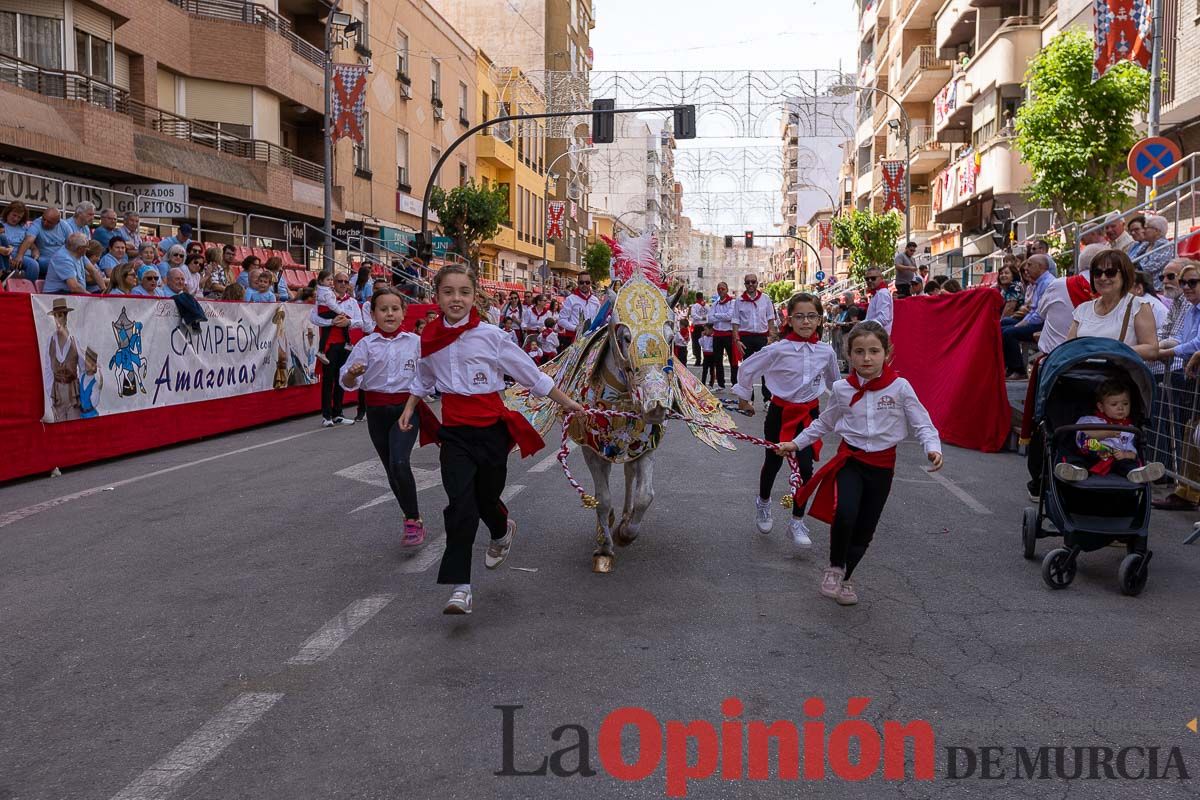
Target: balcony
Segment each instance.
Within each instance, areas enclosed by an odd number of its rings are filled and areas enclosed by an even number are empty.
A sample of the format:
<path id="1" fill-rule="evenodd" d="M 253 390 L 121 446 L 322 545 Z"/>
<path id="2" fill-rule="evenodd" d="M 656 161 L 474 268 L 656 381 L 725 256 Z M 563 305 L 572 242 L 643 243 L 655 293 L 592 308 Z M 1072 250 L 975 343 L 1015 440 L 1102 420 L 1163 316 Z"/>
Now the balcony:
<path id="1" fill-rule="evenodd" d="M 909 138 L 909 149 L 911 161 L 911 171 L 914 177 L 927 174 L 945 165 L 950 157 L 950 145 L 937 140 L 934 128 L 928 125 L 917 124 L 912 127 Z M 888 159 L 903 159 L 905 155 L 904 139 L 900 132 L 894 131 L 889 133 L 887 151 Z"/>
<path id="2" fill-rule="evenodd" d="M 902 102 L 926 102 L 932 100 L 941 88 L 951 76 L 953 62 L 937 59 L 936 50 L 932 45 L 921 45 L 912 51 L 900 69 L 896 84 L 899 88 L 899 96 Z"/>
<path id="3" fill-rule="evenodd" d="M 262 26 L 277 33 L 287 39 L 292 51 L 303 59 L 319 67 L 324 68 L 324 54 L 320 47 L 309 42 L 296 34 L 290 21 L 269 8 L 255 3 L 236 0 L 168 0 L 191 15 L 214 19 L 220 19 Z"/>
<path id="4" fill-rule="evenodd" d="M 981 196 L 1014 196 L 1023 191 L 1030 179 L 1029 171 L 1007 137 L 998 136 L 985 143 L 979 151 L 967 153 L 934 177 L 931 188 L 933 212 L 938 223 L 954 223 L 961 222 L 963 208 L 969 201 Z"/>
<path id="5" fill-rule="evenodd" d="M 933 225 L 932 207 L 929 205 L 912 205 L 910 208 L 910 226 L 912 231 L 929 231 L 936 230 Z"/>
<path id="6" fill-rule="evenodd" d="M 955 56 L 960 46 L 965 46 L 975 38 L 978 10 L 970 6 L 967 0 L 946 0 L 936 15 L 935 41 L 939 54 L 951 58 Z"/>
<path id="7" fill-rule="evenodd" d="M 860 35 L 865 35 L 876 27 L 878 16 L 878 10 L 880 5 L 891 0 L 866 0 L 859 21 L 859 27 Z"/>
<path id="8" fill-rule="evenodd" d="M 319 183 L 323 181 L 325 171 L 321 165 L 296 157 L 292 151 L 265 140 L 243 138 L 202 123 L 148 106 L 131 98 L 128 92 L 116 86 L 76 72 L 48 69 L 5 55 L 0 55 L 0 81 L 43 96 L 72 101 L 81 101 L 127 117 L 136 125 L 176 139 L 180 139 L 241 159 L 282 167 L 298 177 Z"/>
<path id="9" fill-rule="evenodd" d="M 481 134 L 475 138 L 477 158 L 486 162 L 493 166 L 503 170 L 515 170 L 516 157 L 512 146 L 491 135 Z"/>
<path id="10" fill-rule="evenodd" d="M 944 86 L 934 98 L 934 129 L 938 141 L 948 143 L 962 143 L 968 140 L 972 109 L 972 104 L 969 99 L 973 94 L 973 90 L 963 74 L 959 74 Z"/>
<path id="11" fill-rule="evenodd" d="M 977 50 L 975 55 L 969 62 L 966 69 L 966 79 L 976 93 L 993 85 L 997 87 L 1023 83 L 1027 64 L 1034 58 L 1041 48 L 1041 26 L 1034 17 L 1008 17 L 1001 25 Z"/>

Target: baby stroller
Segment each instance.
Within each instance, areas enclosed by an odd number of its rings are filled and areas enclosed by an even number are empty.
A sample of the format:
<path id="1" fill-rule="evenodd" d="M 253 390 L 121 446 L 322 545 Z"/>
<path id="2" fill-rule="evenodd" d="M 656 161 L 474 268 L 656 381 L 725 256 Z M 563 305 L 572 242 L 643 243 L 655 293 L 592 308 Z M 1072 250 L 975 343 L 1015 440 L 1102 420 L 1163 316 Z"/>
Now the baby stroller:
<path id="1" fill-rule="evenodd" d="M 1054 466 L 1076 447 L 1076 434 L 1082 430 L 1106 430 L 1135 433 L 1139 454 L 1144 444 L 1144 424 L 1154 401 L 1154 382 L 1149 368 L 1133 350 L 1115 339 L 1084 337 L 1062 343 L 1042 362 L 1036 392 L 1033 419 L 1044 442 L 1038 508 L 1025 508 L 1022 531 L 1024 557 L 1033 560 L 1038 538 L 1063 536 L 1063 545 L 1047 553 L 1042 562 L 1042 579 L 1053 589 L 1064 589 L 1074 580 L 1079 553 L 1095 551 L 1118 541 L 1128 549 L 1117 573 L 1121 592 L 1136 597 L 1146 585 L 1152 552 L 1147 548 L 1151 498 L 1150 485 L 1115 476 L 1091 474 L 1080 482 L 1063 481 L 1054 476 Z M 1136 427 L 1075 423 L 1082 416 L 1095 413 L 1095 395 L 1100 384 L 1113 378 L 1127 383 L 1131 402 L 1130 417 Z M 1042 526 L 1047 518 L 1055 530 L 1047 531 Z"/>

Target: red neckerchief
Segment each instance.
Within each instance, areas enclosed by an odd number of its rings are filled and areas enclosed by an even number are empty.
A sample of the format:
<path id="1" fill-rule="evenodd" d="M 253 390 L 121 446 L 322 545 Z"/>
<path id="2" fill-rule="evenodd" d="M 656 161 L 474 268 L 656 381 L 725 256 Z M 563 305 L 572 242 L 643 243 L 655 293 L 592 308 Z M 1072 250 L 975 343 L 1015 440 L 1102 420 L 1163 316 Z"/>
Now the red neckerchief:
<path id="1" fill-rule="evenodd" d="M 868 391 L 878 391 L 886 388 L 896 381 L 900 376 L 890 365 L 885 365 L 880 375 L 862 384 L 856 371 L 852 370 L 847 378 L 848 383 L 856 390 L 849 404 L 852 408 Z"/>
<path id="2" fill-rule="evenodd" d="M 756 303 L 758 298 L 763 295 L 760 291 L 754 299 L 750 297 L 747 292 L 743 292 L 740 299 L 752 303 Z"/>
<path id="3" fill-rule="evenodd" d="M 877 287 L 873 288 L 867 290 L 867 295 L 873 298 L 881 289 Z"/>
<path id="4" fill-rule="evenodd" d="M 697 298 L 695 302 L 702 307 L 706 305 L 705 299 L 701 298 Z"/>
<path id="5" fill-rule="evenodd" d="M 1132 427 L 1133 423 L 1129 418 L 1115 419 L 1110 418 L 1106 415 L 1098 411 L 1097 415 L 1109 425 L 1127 426 Z"/>
<path id="6" fill-rule="evenodd" d="M 571 293 L 576 296 L 583 300 L 585 304 L 595 295 L 592 294 L 584 295 L 577 289 L 573 289 Z"/>
<path id="7" fill-rule="evenodd" d="M 1065 283 L 1072 306 L 1076 307 L 1096 297 L 1087 278 L 1082 275 L 1077 274 L 1066 279 Z"/>
<path id="8" fill-rule="evenodd" d="M 815 344 L 820 342 L 820 337 L 819 333 L 815 332 L 808 337 L 801 337 L 792 330 L 789 330 L 784 339 L 788 341 Z"/>
<path id="9" fill-rule="evenodd" d="M 399 336 L 403 331 L 401 327 L 397 327 L 395 330 L 389 333 L 377 328 L 375 332 L 381 337 L 385 339 L 393 339 Z"/>
<path id="10" fill-rule="evenodd" d="M 477 308 L 471 307 L 468 322 L 457 327 L 448 327 L 445 323 L 444 316 L 439 316 L 425 327 L 421 335 L 421 356 L 425 357 L 434 354 L 454 342 L 464 333 L 478 326 L 481 321 Z"/>
<path id="11" fill-rule="evenodd" d="M 724 298 L 717 301 L 717 305 L 723 305 L 733 300 L 733 295 L 726 295 Z"/>
<path id="12" fill-rule="evenodd" d="M 349 293 L 341 297 L 337 298 L 339 304 L 344 302 L 352 297 L 352 294 Z"/>

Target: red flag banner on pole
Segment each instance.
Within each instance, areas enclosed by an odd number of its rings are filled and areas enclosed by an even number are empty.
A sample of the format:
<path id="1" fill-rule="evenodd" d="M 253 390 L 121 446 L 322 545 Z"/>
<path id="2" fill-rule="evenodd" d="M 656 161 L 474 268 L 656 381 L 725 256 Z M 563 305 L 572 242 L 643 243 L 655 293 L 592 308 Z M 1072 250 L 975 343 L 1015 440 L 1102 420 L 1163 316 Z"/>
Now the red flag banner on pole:
<path id="1" fill-rule="evenodd" d="M 831 223 L 828 221 L 818 221 L 819 244 L 818 249 L 832 251 L 831 234 Z"/>
<path id="2" fill-rule="evenodd" d="M 1098 80 L 1114 65 L 1122 61 L 1131 61 L 1146 69 L 1150 68 L 1152 55 L 1153 27 L 1151 0 L 1094 0 L 1094 30 L 1095 52 L 1093 81 Z"/>
<path id="3" fill-rule="evenodd" d="M 547 203 L 547 212 L 546 216 L 547 224 L 546 239 L 553 239 L 560 238 L 564 235 L 562 226 L 565 213 L 565 206 L 564 202 L 558 201 Z"/>
<path id="4" fill-rule="evenodd" d="M 905 197 L 904 182 L 906 178 L 906 165 L 904 161 L 893 160 L 881 162 L 881 169 L 884 186 L 883 208 L 885 212 L 893 208 L 905 212 Z"/>
<path id="5" fill-rule="evenodd" d="M 363 143 L 363 113 L 368 66 L 336 63 L 333 67 L 333 79 L 331 105 L 333 124 L 330 129 L 331 140 L 335 143 L 342 137 L 349 136 L 355 143 Z"/>

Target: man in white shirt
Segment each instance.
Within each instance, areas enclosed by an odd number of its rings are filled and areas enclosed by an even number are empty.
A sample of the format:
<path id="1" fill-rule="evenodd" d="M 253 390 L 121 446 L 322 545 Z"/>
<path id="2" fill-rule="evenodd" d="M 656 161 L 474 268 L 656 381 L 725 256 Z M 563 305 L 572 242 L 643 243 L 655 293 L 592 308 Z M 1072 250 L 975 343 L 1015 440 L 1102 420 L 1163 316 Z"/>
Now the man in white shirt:
<path id="1" fill-rule="evenodd" d="M 709 308 L 705 301 L 703 293 L 697 292 L 695 296 L 695 301 L 690 307 L 690 319 L 692 327 L 691 340 L 693 357 L 696 365 L 702 365 L 703 361 L 700 339 L 708 319 Z"/>
<path id="2" fill-rule="evenodd" d="M 865 274 L 865 279 L 867 291 L 870 297 L 865 320 L 878 322 L 890 336 L 891 335 L 894 316 L 894 302 L 881 271 L 878 267 L 870 267 Z"/>
<path id="3" fill-rule="evenodd" d="M 564 299 L 557 322 L 558 334 L 561 348 L 566 350 L 575 340 L 578 326 L 587 324 L 598 314 L 601 306 L 600 298 L 592 292 L 592 277 L 586 273 L 579 276 L 576 288 Z"/>
<path id="4" fill-rule="evenodd" d="M 718 387 L 723 390 L 726 386 L 725 381 L 724 360 L 727 354 L 731 365 L 732 382 L 736 383 L 739 360 L 736 353 L 733 341 L 733 327 L 736 320 L 736 307 L 734 299 L 729 293 L 728 285 L 723 281 L 717 284 L 718 297 L 710 308 L 708 319 L 713 326 L 713 352 L 712 356 Z"/>
<path id="5" fill-rule="evenodd" d="M 1137 243 L 1126 230 L 1126 224 L 1119 211 L 1114 211 L 1105 218 L 1104 234 L 1112 248 L 1128 253 Z"/>
<path id="6" fill-rule="evenodd" d="M 744 276 L 745 291 L 735 302 L 735 310 L 732 328 L 733 347 L 738 354 L 739 363 L 767 346 L 768 342 L 777 336 L 776 316 L 774 304 L 770 297 L 759 291 L 759 280 L 756 274 L 751 273 Z M 763 379 L 762 386 L 764 401 L 770 402 L 770 393 Z M 733 370 L 733 382 L 737 383 L 737 366 Z M 749 400 L 753 402 L 753 391 Z"/>
<path id="7" fill-rule="evenodd" d="M 334 290 L 336 302 L 331 310 L 339 313 L 334 319 L 325 319 L 318 314 L 317 306 L 313 305 L 309 316 L 312 324 L 322 327 L 333 327 L 325 346 L 325 353 L 329 363 L 322 367 L 322 406 L 323 426 L 352 425 L 354 421 L 343 416 L 343 389 L 339 380 L 340 372 L 350 353 L 350 329 L 362 329 L 361 310 L 353 295 L 348 273 L 338 272 L 334 278 Z"/>
<path id="8" fill-rule="evenodd" d="M 1056 279 L 1045 290 L 1036 309 L 1044 324 L 1038 336 L 1038 348 L 1041 353 L 1048 354 L 1065 341 L 1073 320 L 1073 313 L 1076 306 L 1092 297 L 1089 272 L 1083 272 L 1076 276 Z"/>

